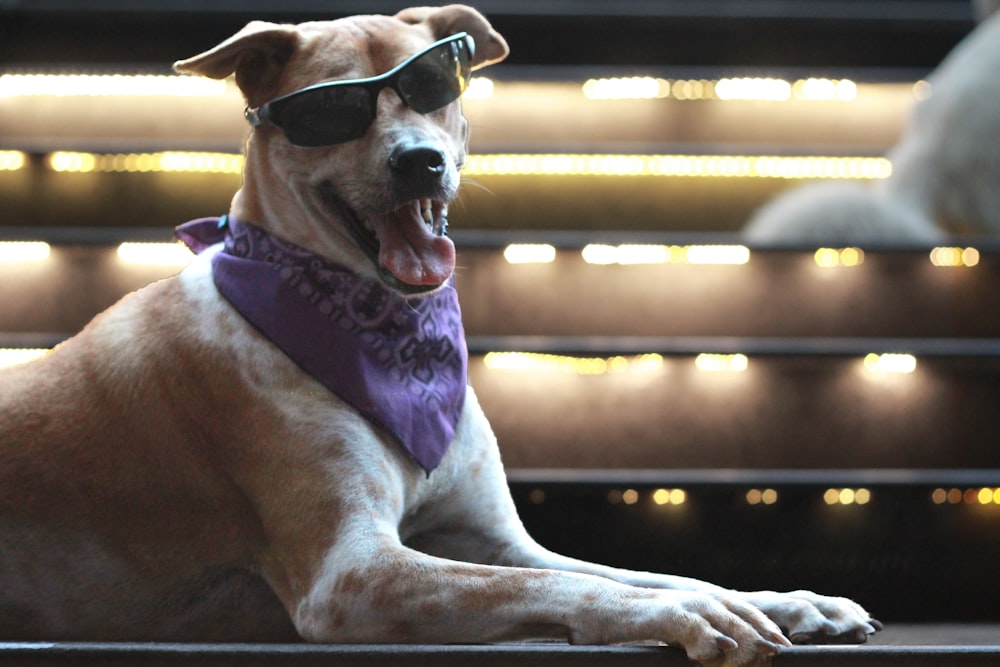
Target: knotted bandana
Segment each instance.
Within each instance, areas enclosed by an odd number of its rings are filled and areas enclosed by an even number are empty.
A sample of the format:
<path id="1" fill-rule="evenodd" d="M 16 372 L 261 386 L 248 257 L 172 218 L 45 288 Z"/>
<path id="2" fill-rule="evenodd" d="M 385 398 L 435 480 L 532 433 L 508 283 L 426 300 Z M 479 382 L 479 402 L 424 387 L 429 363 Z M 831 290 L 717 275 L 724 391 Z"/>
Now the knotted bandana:
<path id="1" fill-rule="evenodd" d="M 360 412 L 368 421 L 392 434 L 428 474 L 438 466 L 452 440 L 463 407 L 467 381 L 467 353 L 457 295 L 452 283 L 428 296 L 408 299 L 373 280 L 363 278 L 347 269 L 251 225 L 226 217 L 198 219 L 177 227 L 176 235 L 196 253 L 222 241 L 225 246 L 212 257 L 213 280 L 220 293 L 239 313 L 307 373 Z"/>

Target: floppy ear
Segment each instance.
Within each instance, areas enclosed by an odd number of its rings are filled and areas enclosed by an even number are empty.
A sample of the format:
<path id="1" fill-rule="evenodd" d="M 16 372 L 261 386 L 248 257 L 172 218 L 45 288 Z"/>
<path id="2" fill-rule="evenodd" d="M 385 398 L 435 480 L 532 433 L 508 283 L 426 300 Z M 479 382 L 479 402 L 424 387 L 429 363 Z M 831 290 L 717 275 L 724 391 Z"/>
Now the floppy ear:
<path id="1" fill-rule="evenodd" d="M 475 52 L 472 68 L 476 69 L 502 61 L 509 54 L 509 48 L 503 37 L 494 30 L 486 18 L 476 10 L 468 6 L 455 4 L 442 7 L 418 7 L 403 10 L 397 14 L 396 18 L 410 24 L 425 23 L 429 26 L 436 39 L 442 39 L 458 32 L 468 32 L 475 41 Z"/>
<path id="2" fill-rule="evenodd" d="M 235 73 L 236 81 L 251 106 L 257 106 L 273 96 L 273 87 L 299 42 L 299 34 L 294 26 L 258 21 L 253 21 L 237 33 L 210 50 L 173 64 L 176 72 L 196 74 L 216 79 L 222 79 Z"/>

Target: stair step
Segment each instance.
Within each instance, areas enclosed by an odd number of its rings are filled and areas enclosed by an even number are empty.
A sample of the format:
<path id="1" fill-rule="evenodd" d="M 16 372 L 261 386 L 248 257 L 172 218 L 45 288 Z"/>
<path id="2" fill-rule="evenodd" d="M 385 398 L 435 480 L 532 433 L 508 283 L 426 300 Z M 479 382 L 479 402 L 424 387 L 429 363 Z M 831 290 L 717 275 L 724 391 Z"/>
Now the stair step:
<path id="1" fill-rule="evenodd" d="M 481 667 L 519 665 L 545 667 L 651 667 L 688 667 L 692 664 L 679 649 L 652 647 L 589 647 L 547 643 L 427 646 L 419 645 L 302 645 L 119 643 L 0 643 L 0 665 L 7 667 L 48 667 L 58 665 L 155 665 L 159 667 L 188 666 L 279 665 L 286 667 L 340 666 L 345 667 L 439 667 L 474 665 Z M 1000 626 L 943 625 L 890 627 L 868 645 L 792 647 L 784 651 L 772 661 L 775 667 L 881 667 L 901 665 L 908 667 L 994 667 L 1000 663 Z M 930 637 L 937 645 L 924 645 Z M 896 644 L 888 642 L 910 641 L 914 643 Z"/>
<path id="2" fill-rule="evenodd" d="M 589 243 L 609 243 L 607 234 L 518 235 L 512 232 L 505 235 L 469 235 L 467 243 L 459 239 L 459 268 L 455 276 L 468 336 L 680 337 L 973 338 L 1000 337 L 1000 244 L 979 240 L 976 266 L 932 266 L 929 249 L 868 248 L 860 266 L 819 267 L 814 249 L 752 248 L 746 265 L 707 265 L 674 262 L 620 266 L 588 265 L 580 251 Z M 44 261 L 0 265 L 0 331 L 75 331 L 125 293 L 177 272 L 181 266 L 125 265 L 115 254 L 117 242 L 108 234 L 80 246 L 90 229 L 72 235 L 63 229 L 52 235 L 53 253 Z M 510 264 L 504 258 L 507 241 L 519 239 L 556 246 L 556 260 L 549 264 Z M 701 236 L 660 234 L 631 236 L 627 241 L 679 249 L 695 245 L 733 244 L 732 235 Z M 31 233 L 45 237 L 48 231 L 19 229 L 0 232 L 0 238 L 28 239 Z"/>

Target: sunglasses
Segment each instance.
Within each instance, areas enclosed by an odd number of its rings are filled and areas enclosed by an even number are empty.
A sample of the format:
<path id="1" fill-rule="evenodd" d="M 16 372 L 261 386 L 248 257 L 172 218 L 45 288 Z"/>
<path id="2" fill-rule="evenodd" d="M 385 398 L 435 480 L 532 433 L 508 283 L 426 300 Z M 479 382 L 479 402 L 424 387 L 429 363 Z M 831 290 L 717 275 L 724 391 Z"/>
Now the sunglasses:
<path id="1" fill-rule="evenodd" d="M 463 31 L 432 44 L 384 74 L 369 78 L 328 82 L 310 86 L 273 99 L 256 108 L 246 110 L 245 115 L 251 126 L 274 125 L 282 129 L 290 143 L 304 147 L 330 146 L 360 138 L 366 133 L 376 115 L 378 96 L 383 88 L 392 88 L 405 104 L 420 114 L 427 114 L 442 108 L 459 98 L 468 86 L 475 46 L 473 38 Z"/>

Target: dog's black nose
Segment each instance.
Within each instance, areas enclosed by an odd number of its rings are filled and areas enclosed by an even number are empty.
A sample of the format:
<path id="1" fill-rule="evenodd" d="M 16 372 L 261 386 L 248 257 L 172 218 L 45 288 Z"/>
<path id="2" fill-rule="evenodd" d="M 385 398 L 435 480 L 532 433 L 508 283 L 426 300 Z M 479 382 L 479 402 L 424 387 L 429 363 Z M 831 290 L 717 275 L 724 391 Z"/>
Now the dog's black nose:
<path id="1" fill-rule="evenodd" d="M 447 158 L 444 152 L 433 146 L 426 144 L 410 144 L 397 147 L 390 155 L 389 162 L 391 168 L 405 178 L 429 181 L 439 179 L 445 172 L 447 168 Z"/>

